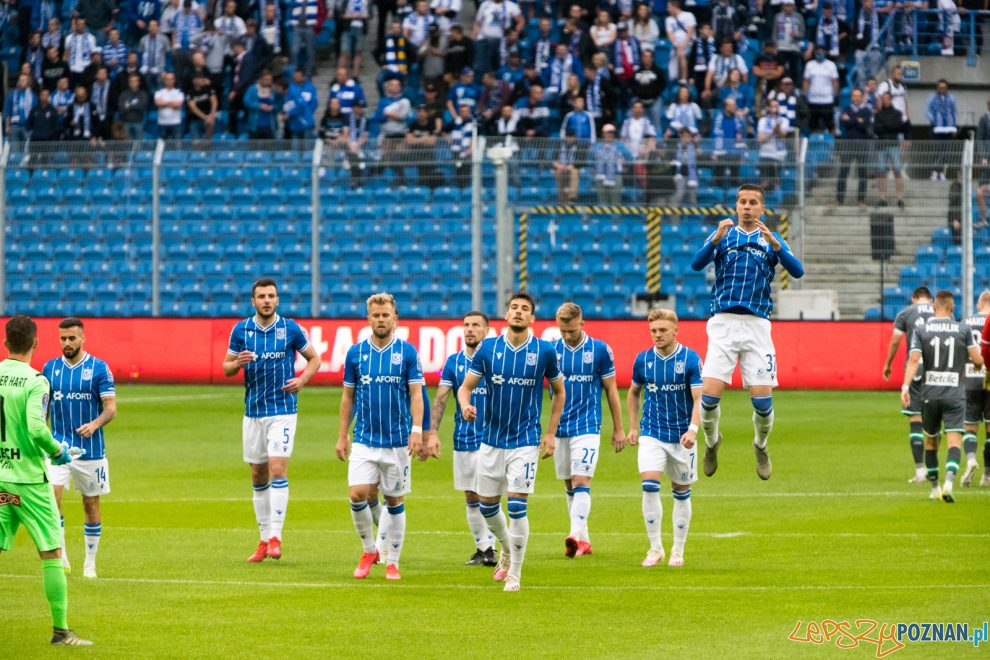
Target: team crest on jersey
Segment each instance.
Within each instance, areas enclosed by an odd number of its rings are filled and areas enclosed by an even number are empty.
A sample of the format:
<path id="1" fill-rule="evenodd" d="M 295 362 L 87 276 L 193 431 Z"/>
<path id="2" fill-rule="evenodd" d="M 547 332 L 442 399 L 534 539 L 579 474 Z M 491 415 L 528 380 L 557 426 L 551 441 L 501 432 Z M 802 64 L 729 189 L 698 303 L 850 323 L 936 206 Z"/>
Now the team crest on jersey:
<path id="1" fill-rule="evenodd" d="M 770 246 L 767 240 L 761 236 L 758 238 L 757 243 L 758 245 L 765 248 Z"/>
<path id="2" fill-rule="evenodd" d="M 398 353 L 393 353 L 391 357 L 391 362 L 393 365 L 397 365 L 401 364 L 402 360 L 402 355 Z"/>
<path id="3" fill-rule="evenodd" d="M 49 405 L 49 395 L 46 391 L 42 398 L 41 408 L 43 413 L 47 413 Z"/>
<path id="4" fill-rule="evenodd" d="M 593 362 L 593 360 L 594 356 L 592 352 L 584 352 L 583 355 L 583 361 L 585 364 L 589 364 Z"/>
<path id="5" fill-rule="evenodd" d="M 677 361 L 674 365 L 674 374 L 683 374 L 685 369 L 685 362 L 681 361 Z"/>
<path id="6" fill-rule="evenodd" d="M 89 369 L 84 368 L 81 373 L 81 380 L 91 380 L 93 376 L 93 369 L 89 368 Z"/>
<path id="7" fill-rule="evenodd" d="M 275 336 L 277 340 L 286 340 L 286 330 L 284 327 L 276 328 Z"/>
<path id="8" fill-rule="evenodd" d="M 526 366 L 535 366 L 537 363 L 537 357 L 538 357 L 536 353 L 527 353 L 526 358 Z"/>

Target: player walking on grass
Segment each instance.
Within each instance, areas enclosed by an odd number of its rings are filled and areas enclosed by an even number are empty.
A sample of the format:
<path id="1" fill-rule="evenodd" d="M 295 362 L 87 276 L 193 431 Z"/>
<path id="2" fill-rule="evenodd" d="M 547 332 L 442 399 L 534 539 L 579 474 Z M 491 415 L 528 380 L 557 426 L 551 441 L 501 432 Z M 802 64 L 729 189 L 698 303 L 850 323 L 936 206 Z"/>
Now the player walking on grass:
<path id="1" fill-rule="evenodd" d="M 470 403 L 478 411 L 476 420 L 470 422 L 465 420 L 456 393 L 465 380 L 479 346 L 488 334 L 489 322 L 487 315 L 478 311 L 470 311 L 463 318 L 464 349 L 448 357 L 442 371 L 441 378 L 433 403 L 431 424 L 433 429 L 438 429 L 442 421 L 450 393 L 455 392 L 455 407 L 453 442 L 454 488 L 465 493 L 467 520 L 476 549 L 465 565 L 496 566 L 494 545 L 495 537 L 487 527 L 481 511 L 481 501 L 476 491 L 478 458 L 481 445 L 485 413 L 486 389 L 482 386 L 476 387 L 472 393 Z"/>
<path id="2" fill-rule="evenodd" d="M 766 481 L 772 475 L 772 466 L 766 445 L 773 425 L 772 388 L 777 386 L 777 365 L 769 318 L 773 309 L 771 285 L 778 263 L 793 277 L 800 278 L 804 273 L 803 267 L 778 233 L 772 231 L 760 220 L 765 210 L 764 191 L 758 186 L 744 183 L 737 191 L 736 211 L 739 222 L 738 226 L 730 219 L 723 219 L 694 257 L 691 266 L 696 271 L 702 271 L 710 262 L 715 261 L 715 279 L 712 291 L 711 311 L 713 315 L 707 322 L 708 348 L 704 365 L 701 424 L 705 432 L 706 448 L 704 459 L 704 473 L 711 477 L 718 468 L 717 453 L 722 441 L 719 425 L 721 396 L 738 362 L 742 373 L 743 386 L 748 388 L 753 406 L 754 442 L 758 476 Z"/>
<path id="3" fill-rule="evenodd" d="M 967 362 L 966 387 L 966 411 L 963 440 L 963 450 L 967 460 L 967 467 L 961 479 L 961 486 L 969 487 L 978 467 L 976 456 L 979 426 L 983 423 L 985 431 L 985 441 L 983 451 L 984 471 L 980 484 L 981 488 L 990 486 L 990 434 L 986 433 L 990 428 L 990 392 L 983 386 L 987 372 L 985 367 L 978 369 Z M 973 332 L 973 341 L 979 346 L 983 329 L 990 313 L 990 290 L 984 290 L 980 295 L 977 302 L 977 313 L 963 321 Z"/>
<path id="4" fill-rule="evenodd" d="M 925 365 L 924 379 L 921 389 L 923 429 L 925 436 L 925 461 L 927 476 L 932 488 L 930 498 L 954 503 L 953 482 L 959 467 L 966 406 L 966 377 L 968 356 L 976 368 L 984 367 L 979 346 L 968 326 L 953 319 L 954 299 L 951 291 L 943 290 L 935 295 L 934 314 L 923 326 L 915 330 L 910 348 L 910 355 L 901 392 L 902 403 L 906 406 L 910 403 L 910 387 L 921 362 Z M 940 490 L 938 483 L 938 450 L 943 422 L 948 446 L 945 482 Z"/>
<path id="5" fill-rule="evenodd" d="M 109 468 L 105 448 L 103 428 L 116 416 L 116 402 L 113 376 L 107 364 L 84 351 L 85 336 L 81 319 L 70 317 L 59 322 L 59 334 L 62 356 L 48 361 L 41 371 L 51 385 L 49 418 L 53 435 L 58 442 L 65 441 L 72 447 L 84 450 L 84 457 L 63 465 L 51 466 L 49 473 L 60 515 L 62 560 L 66 573 L 71 571 L 65 544 L 63 493 L 71 480 L 82 496 L 85 519 L 84 527 L 85 555 L 83 574 L 85 578 L 97 578 L 96 559 L 102 531 L 100 497 L 110 493 Z"/>
<path id="6" fill-rule="evenodd" d="M 245 414 L 242 425 L 244 462 L 250 464 L 254 492 L 253 501 L 260 537 L 259 545 L 247 562 L 260 562 L 267 558 L 280 559 L 282 555 L 282 534 L 289 496 L 287 465 L 292 453 L 297 419 L 297 394 L 320 368 L 320 358 L 302 328 L 294 321 L 276 314 L 279 300 L 277 286 L 274 280 L 263 278 L 255 281 L 252 290 L 252 303 L 256 311 L 255 315 L 237 323 L 231 334 L 227 354 L 223 363 L 224 374 L 229 378 L 244 370 L 245 396 Z M 295 376 L 295 361 L 297 352 L 308 361 L 300 376 Z"/>
<path id="7" fill-rule="evenodd" d="M 909 353 L 914 332 L 925 324 L 934 313 L 931 292 L 927 287 L 922 286 L 913 291 L 911 304 L 899 311 L 894 320 L 894 327 L 883 372 L 884 381 L 888 380 L 891 374 L 893 360 L 903 338 Z M 910 445 L 916 471 L 914 476 L 907 483 L 923 483 L 927 480 L 924 462 L 924 441 L 921 410 L 922 403 L 921 392 L 923 373 L 923 365 L 919 365 L 918 371 L 910 386 L 908 404 L 902 408 L 902 414 L 908 417 L 910 429 L 909 433 Z M 905 359 L 905 370 L 908 363 Z"/>
<path id="8" fill-rule="evenodd" d="M 605 343 L 590 337 L 583 330 L 584 322 L 581 308 L 573 302 L 566 302 L 556 312 L 556 322 L 562 337 L 554 343 L 560 370 L 563 376 L 566 398 L 557 434 L 554 458 L 557 478 L 565 482 L 571 530 L 565 540 L 565 555 L 571 557 L 593 554 L 587 526 L 591 508 L 590 490 L 598 459 L 602 418 L 602 392 L 606 394 L 613 423 L 612 445 L 617 454 L 627 444 L 622 422 L 621 402 L 615 380 L 614 358 L 611 348 Z"/>
<path id="9" fill-rule="evenodd" d="M 672 516 L 674 538 L 669 566 L 684 566 L 684 549 L 692 514 L 691 485 L 696 479 L 696 437 L 699 423 L 702 392 L 702 363 L 697 353 L 677 342 L 678 319 L 674 311 L 667 309 L 652 309 L 647 317 L 654 347 L 638 354 L 634 362 L 632 380 L 627 396 L 627 406 L 632 427 L 627 438 L 629 445 L 638 445 L 638 464 L 642 482 L 642 510 L 650 548 L 641 566 L 652 567 L 664 561 L 665 555 L 661 537 L 662 507 L 660 496 L 661 480 L 664 473 L 671 479 L 674 502 Z M 643 401 L 641 413 L 641 393 L 645 390 Z"/>
<path id="10" fill-rule="evenodd" d="M 348 482 L 352 519 L 363 546 L 363 553 L 354 572 L 354 578 L 365 579 L 380 557 L 373 528 L 373 516 L 368 502 L 379 489 L 385 497 L 387 512 L 381 514 L 380 528 L 387 525 L 386 579 L 400 580 L 399 565 L 406 527 L 404 496 L 411 488 L 410 456 L 420 456 L 423 449 L 423 428 L 413 420 L 423 420 L 424 406 L 422 391 L 424 380 L 415 347 L 393 335 L 398 318 L 394 299 L 390 294 L 380 293 L 370 297 L 367 302 L 368 318 L 373 333 L 370 338 L 351 347 L 346 355 L 336 455 L 341 462 L 349 459 Z M 348 436 L 352 418 L 354 422 L 353 448 Z"/>
<path id="11" fill-rule="evenodd" d="M 457 395 L 464 419 L 470 422 L 478 420 L 478 410 L 471 402 L 472 393 L 480 383 L 484 383 L 486 400 L 482 445 L 479 451 L 476 491 L 481 499 L 481 511 L 489 529 L 501 544 L 501 554 L 493 575 L 494 581 L 505 581 L 504 591 L 520 591 L 521 575 L 529 534 L 529 522 L 527 516 L 528 495 L 534 492 L 538 457 L 547 458 L 554 453 L 556 436 L 566 394 L 553 345 L 531 335 L 529 328 L 535 319 L 535 302 L 529 294 L 517 291 L 509 300 L 505 319 L 508 325 L 507 334 L 483 341 L 474 355 L 471 366 Z M 544 378 L 550 382 L 552 405 L 548 426 L 541 439 L 541 418 Z M 508 525 L 500 506 L 502 492 L 507 492 Z"/>
<path id="12" fill-rule="evenodd" d="M 52 645 L 89 646 L 92 642 L 81 639 L 67 626 L 67 582 L 61 558 L 61 538 L 57 504 L 46 474 L 46 456 L 56 466 L 70 463 L 74 452 L 67 441 L 57 442 L 46 424 L 45 417 L 48 405 L 49 382 L 29 365 L 37 346 L 37 327 L 33 320 L 23 315 L 16 315 L 7 322 L 4 343 L 9 356 L 0 363 L 0 552 L 9 551 L 19 526 L 24 525 L 40 555 L 44 590 L 51 612 L 53 624 Z M 7 608 L 12 608 L 16 603 L 4 601 Z"/>

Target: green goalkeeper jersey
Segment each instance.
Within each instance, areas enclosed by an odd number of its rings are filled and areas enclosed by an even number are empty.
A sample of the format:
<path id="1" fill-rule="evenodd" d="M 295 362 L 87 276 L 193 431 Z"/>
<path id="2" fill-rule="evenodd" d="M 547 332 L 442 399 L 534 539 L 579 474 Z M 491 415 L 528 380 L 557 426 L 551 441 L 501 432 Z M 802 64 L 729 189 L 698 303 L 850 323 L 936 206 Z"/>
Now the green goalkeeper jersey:
<path id="1" fill-rule="evenodd" d="M 47 379 L 28 364 L 17 360 L 5 359 L 0 364 L 0 482 L 24 484 L 38 484 L 47 482 L 45 455 L 55 455 L 59 450 L 59 445 L 54 439 L 46 422 L 46 414 L 50 388 Z"/>

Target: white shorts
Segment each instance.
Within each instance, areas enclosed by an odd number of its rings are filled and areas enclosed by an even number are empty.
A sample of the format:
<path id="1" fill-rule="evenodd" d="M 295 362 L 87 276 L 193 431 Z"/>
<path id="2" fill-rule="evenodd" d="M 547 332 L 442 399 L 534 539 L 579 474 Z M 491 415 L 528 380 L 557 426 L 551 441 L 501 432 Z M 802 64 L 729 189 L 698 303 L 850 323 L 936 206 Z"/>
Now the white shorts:
<path id="1" fill-rule="evenodd" d="M 535 492 L 535 481 L 539 458 L 539 446 L 530 446 L 513 449 L 502 449 L 483 444 L 478 452 L 476 494 L 486 497 L 498 497 L 508 492 L 529 494 Z"/>
<path id="2" fill-rule="evenodd" d="M 454 450 L 453 455 L 454 489 L 460 491 L 474 491 L 477 484 L 477 473 L 479 450 L 471 451 L 458 451 Z"/>
<path id="3" fill-rule="evenodd" d="M 411 489 L 411 481 L 410 458 L 407 447 L 380 448 L 354 443 L 351 448 L 348 467 L 348 486 L 378 484 L 382 495 L 396 497 L 409 493 Z"/>
<path id="4" fill-rule="evenodd" d="M 269 457 L 280 458 L 289 458 L 292 454 L 297 417 L 295 414 L 257 418 L 243 417 L 243 459 L 246 463 L 255 464 L 262 464 L 267 462 Z"/>
<path id="5" fill-rule="evenodd" d="M 662 472 L 667 474 L 673 484 L 687 485 L 697 481 L 696 466 L 697 462 L 696 455 L 697 446 L 689 450 L 679 443 L 666 443 L 650 436 L 641 436 L 639 440 L 638 459 L 638 468 L 640 473 L 649 472 Z"/>
<path id="6" fill-rule="evenodd" d="M 702 370 L 702 378 L 715 378 L 730 384 L 737 361 L 740 365 L 744 387 L 759 385 L 777 386 L 777 366 L 775 349 L 771 337 L 770 320 L 750 315 L 719 313 L 710 318 L 707 323 L 708 347 Z"/>
<path id="7" fill-rule="evenodd" d="M 590 434 L 569 438 L 557 438 L 554 459 L 557 479 L 566 480 L 576 476 L 593 477 L 597 466 L 600 443 L 600 434 Z"/>
<path id="8" fill-rule="evenodd" d="M 90 497 L 108 494 L 110 490 L 109 472 L 107 458 L 96 460 L 76 460 L 64 465 L 48 465 L 49 478 L 53 486 L 68 487 L 71 480 L 75 489 L 85 496 Z"/>

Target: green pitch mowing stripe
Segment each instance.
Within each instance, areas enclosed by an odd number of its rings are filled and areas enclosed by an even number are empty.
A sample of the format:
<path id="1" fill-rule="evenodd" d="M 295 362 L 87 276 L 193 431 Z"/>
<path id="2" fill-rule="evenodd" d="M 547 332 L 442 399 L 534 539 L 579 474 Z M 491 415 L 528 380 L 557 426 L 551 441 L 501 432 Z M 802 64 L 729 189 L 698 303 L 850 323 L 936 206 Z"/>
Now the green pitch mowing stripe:
<path id="1" fill-rule="evenodd" d="M 463 566 L 473 550 L 461 495 L 452 490 L 450 413 L 441 430 L 442 460 L 414 463 L 401 582 L 386 583 L 381 565 L 363 582 L 350 578 L 360 552 L 347 504 L 346 465 L 334 458 L 340 390 L 309 387 L 302 392 L 295 453 L 289 467 L 290 500 L 281 562 L 244 563 L 257 542 L 248 469 L 241 461 L 242 390 L 237 387 L 119 386 L 119 416 L 107 430 L 113 492 L 104 499 L 98 580 L 82 579 L 82 509 L 78 493 L 66 492 L 66 536 L 74 571 L 69 580 L 70 624 L 97 644 L 91 657 L 362 658 L 385 656 L 425 658 L 635 658 L 674 654 L 692 658 L 875 657 L 872 647 L 847 650 L 788 641 L 798 621 L 871 619 L 883 622 L 937 621 L 981 624 L 990 610 L 990 585 L 986 578 L 988 489 L 957 487 L 955 506 L 928 501 L 928 486 L 905 483 L 914 471 L 896 393 L 782 392 L 775 394 L 776 423 L 769 445 L 776 472 L 768 483 L 756 478 L 750 403 L 746 393 L 731 390 L 723 399 L 721 464 L 715 478 L 702 478 L 692 487 L 693 518 L 683 568 L 638 566 L 647 552 L 634 447 L 616 455 L 604 441 L 592 492 L 592 556 L 567 560 L 563 541 L 568 525 L 563 486 L 554 479 L 552 460 L 541 461 L 529 511 L 532 533 L 519 594 L 504 594 L 488 568 Z M 5 607 L 0 643 L 2 657 L 29 658 L 48 654 L 49 624 L 37 556 L 23 531 L 0 561 L 0 601 Z M 895 653 L 896 658 L 957 656 L 980 653 L 967 644 L 917 644 Z M 662 488 L 664 543 L 670 553 L 672 496 L 666 479 Z"/>

